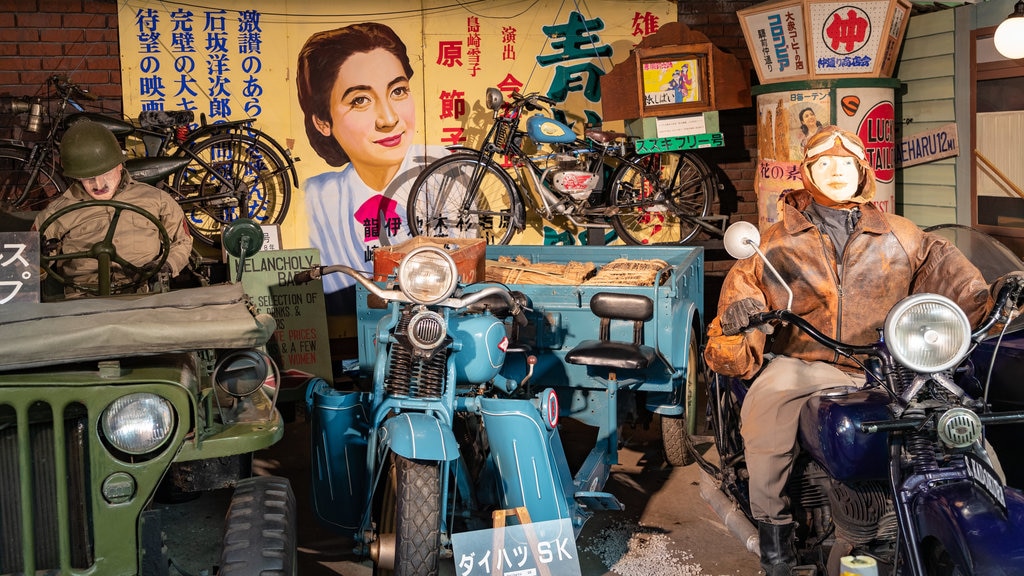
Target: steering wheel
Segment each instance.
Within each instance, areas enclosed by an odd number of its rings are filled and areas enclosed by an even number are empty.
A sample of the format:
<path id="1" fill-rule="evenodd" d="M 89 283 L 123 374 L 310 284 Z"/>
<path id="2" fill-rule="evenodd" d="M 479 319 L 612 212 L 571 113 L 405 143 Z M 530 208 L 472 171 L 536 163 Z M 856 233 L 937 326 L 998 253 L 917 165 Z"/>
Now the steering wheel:
<path id="1" fill-rule="evenodd" d="M 87 250 L 72 253 L 51 255 L 41 254 L 41 263 L 47 273 L 65 286 L 94 295 L 105 296 L 128 289 L 134 290 L 144 285 L 161 270 L 170 252 L 171 242 L 168 232 L 159 219 L 140 207 L 125 202 L 113 200 L 91 200 L 70 205 L 56 211 L 41 224 L 39 231 L 41 238 L 46 238 L 45 231 L 61 217 L 77 210 L 106 206 L 114 209 L 107 231 L 103 239 L 95 243 Z M 135 212 L 155 225 L 160 237 L 160 251 L 152 261 L 156 265 L 149 267 L 138 266 L 126 260 L 118 254 L 114 241 L 116 230 L 124 211 Z M 80 284 L 58 272 L 54 264 L 67 260 L 92 259 L 97 261 L 98 287 Z M 132 280 L 113 283 L 111 273 L 111 263 L 116 263 Z"/>

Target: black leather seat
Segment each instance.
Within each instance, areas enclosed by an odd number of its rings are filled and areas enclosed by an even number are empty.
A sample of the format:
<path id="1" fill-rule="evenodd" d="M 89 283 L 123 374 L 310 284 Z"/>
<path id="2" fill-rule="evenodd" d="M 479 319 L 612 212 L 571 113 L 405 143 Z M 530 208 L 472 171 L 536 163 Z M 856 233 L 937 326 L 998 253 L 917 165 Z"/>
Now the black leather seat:
<path id="1" fill-rule="evenodd" d="M 581 342 L 565 355 L 566 361 L 573 364 L 602 367 L 613 369 L 644 370 L 653 363 L 656 353 L 654 349 L 643 344 L 643 333 L 644 323 L 652 319 L 654 308 L 653 301 L 645 295 L 602 292 L 594 295 L 590 302 L 591 311 L 600 318 L 599 340 L 586 340 Z M 633 338 L 632 342 L 610 340 L 611 326 L 613 321 L 633 322 Z"/>

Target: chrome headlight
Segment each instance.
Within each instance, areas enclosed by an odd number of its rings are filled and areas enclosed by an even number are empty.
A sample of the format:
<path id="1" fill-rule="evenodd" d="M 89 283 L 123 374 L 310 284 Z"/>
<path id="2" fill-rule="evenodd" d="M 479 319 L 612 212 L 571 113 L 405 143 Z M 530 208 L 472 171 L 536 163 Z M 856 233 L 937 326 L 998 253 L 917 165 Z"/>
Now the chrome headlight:
<path id="1" fill-rule="evenodd" d="M 456 264 L 450 255 L 444 250 L 435 246 L 422 246 L 411 251 L 403 259 L 399 267 L 398 278 L 400 290 L 413 302 L 426 305 L 435 304 L 448 298 L 456 289 L 458 276 Z"/>
<path id="2" fill-rule="evenodd" d="M 104 410 L 101 417 L 101 424 L 104 437 L 118 450 L 131 455 L 142 455 L 157 449 L 172 435 L 174 424 L 174 411 L 169 401 L 155 394 L 149 393 L 133 393 L 117 399 Z"/>
<path id="3" fill-rule="evenodd" d="M 967 352 L 970 342 L 971 329 L 966 314 L 950 299 L 936 294 L 917 294 L 904 299 L 891 309 L 885 321 L 884 334 L 887 347 L 897 361 L 914 371 L 924 373 L 940 372 L 958 364 Z"/>
<path id="4" fill-rule="evenodd" d="M 249 396 L 262 388 L 270 394 L 276 385 L 272 377 L 271 359 L 265 355 L 254 350 L 244 350 L 231 352 L 219 360 L 213 372 L 213 381 L 221 389 L 228 394 L 237 398 Z"/>

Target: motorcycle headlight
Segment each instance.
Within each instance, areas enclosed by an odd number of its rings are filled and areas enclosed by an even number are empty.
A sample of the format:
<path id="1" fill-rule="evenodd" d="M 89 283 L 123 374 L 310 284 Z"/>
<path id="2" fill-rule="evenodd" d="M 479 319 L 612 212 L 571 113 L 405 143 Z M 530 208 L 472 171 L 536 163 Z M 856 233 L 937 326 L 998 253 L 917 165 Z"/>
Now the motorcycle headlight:
<path id="1" fill-rule="evenodd" d="M 124 453 L 132 455 L 141 455 L 155 450 L 165 443 L 172 434 L 174 425 L 174 411 L 169 401 L 155 394 L 149 393 L 133 393 L 117 399 L 104 410 L 101 417 L 102 432 L 111 445 Z"/>
<path id="2" fill-rule="evenodd" d="M 436 246 L 423 246 L 413 250 L 403 258 L 398 271 L 399 287 L 406 296 L 415 303 L 428 305 L 438 303 L 452 295 L 457 286 L 457 267 L 451 256 L 444 250 Z"/>
<path id="3" fill-rule="evenodd" d="M 956 365 L 966 354 L 969 346 L 971 330 L 966 314 L 948 298 L 933 294 L 917 294 L 904 299 L 891 309 L 885 321 L 884 334 L 887 347 L 897 361 L 914 371 L 924 373 L 940 372 Z"/>

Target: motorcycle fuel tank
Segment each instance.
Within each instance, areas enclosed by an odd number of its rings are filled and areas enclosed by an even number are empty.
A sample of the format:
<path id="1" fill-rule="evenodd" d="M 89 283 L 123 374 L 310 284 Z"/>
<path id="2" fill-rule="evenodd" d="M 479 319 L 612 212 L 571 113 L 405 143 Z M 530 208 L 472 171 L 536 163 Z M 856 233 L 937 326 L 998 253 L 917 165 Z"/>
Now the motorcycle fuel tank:
<path id="1" fill-rule="evenodd" d="M 567 144 L 576 141 L 576 135 L 573 130 L 564 124 L 556 120 L 540 115 L 534 115 L 527 119 L 527 134 L 534 142 L 550 144 L 557 143 Z"/>
<path id="2" fill-rule="evenodd" d="M 461 383 L 472 383 L 477 384 L 487 382 L 496 377 L 504 362 L 508 341 L 504 324 L 489 314 L 483 314 L 456 318 L 451 334 L 462 346 L 455 354 L 456 380 Z"/>
<path id="3" fill-rule="evenodd" d="M 801 448 L 807 451 L 813 459 L 823 466 L 832 478 L 842 481 L 884 479 L 888 473 L 887 433 L 866 434 L 860 430 L 860 424 L 867 421 L 886 420 L 890 418 L 888 407 L 890 401 L 886 393 L 880 390 L 852 390 L 843 388 L 810 397 L 801 411 L 799 429 Z"/>

